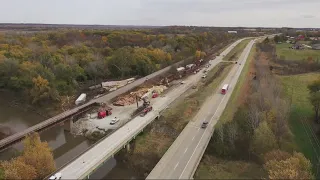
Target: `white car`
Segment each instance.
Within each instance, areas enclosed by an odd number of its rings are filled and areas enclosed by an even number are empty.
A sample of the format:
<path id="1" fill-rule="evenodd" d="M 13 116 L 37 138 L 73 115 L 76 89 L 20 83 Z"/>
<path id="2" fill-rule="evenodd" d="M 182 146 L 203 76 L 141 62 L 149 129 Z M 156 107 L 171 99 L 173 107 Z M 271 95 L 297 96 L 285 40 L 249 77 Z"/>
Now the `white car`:
<path id="1" fill-rule="evenodd" d="M 50 177 L 49 180 L 57 180 L 61 179 L 62 175 L 61 173 L 56 173 L 56 174 Z"/>
<path id="2" fill-rule="evenodd" d="M 206 75 L 203 75 L 202 78 L 206 78 Z"/>
<path id="3" fill-rule="evenodd" d="M 181 81 L 180 84 L 185 84 L 185 81 Z"/>
<path id="4" fill-rule="evenodd" d="M 113 125 L 117 123 L 120 119 L 116 117 L 115 118 L 111 120 L 110 125 Z"/>

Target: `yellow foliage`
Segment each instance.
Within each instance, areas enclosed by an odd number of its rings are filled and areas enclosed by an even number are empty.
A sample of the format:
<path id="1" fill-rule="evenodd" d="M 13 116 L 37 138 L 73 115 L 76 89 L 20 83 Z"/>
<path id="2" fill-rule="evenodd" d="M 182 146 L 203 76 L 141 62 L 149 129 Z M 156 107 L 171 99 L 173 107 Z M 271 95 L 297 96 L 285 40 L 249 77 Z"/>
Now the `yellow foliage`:
<path id="1" fill-rule="evenodd" d="M 310 161 L 303 156 L 303 154 L 299 153 L 294 153 L 292 157 L 285 158 L 286 155 L 281 157 L 278 159 L 273 159 L 266 162 L 265 167 L 268 173 L 270 179 L 312 179 L 313 177 L 312 173 L 311 172 L 311 166 L 312 168 Z"/>
<path id="2" fill-rule="evenodd" d="M 201 51 L 197 50 L 195 54 L 195 57 L 197 60 L 201 58 Z"/>
<path id="3" fill-rule="evenodd" d="M 55 165 L 53 156 L 51 151 L 47 143 L 45 142 L 41 142 L 40 139 L 39 135 L 35 133 L 29 137 L 28 136 L 24 142 L 24 146 L 25 148 L 23 154 L 23 159 L 25 163 L 34 167 L 37 173 L 38 178 L 43 178 L 49 174 L 55 171 Z"/>
<path id="4" fill-rule="evenodd" d="M 106 43 L 108 40 L 107 36 L 102 36 L 101 38 L 104 43 Z"/>
<path id="5" fill-rule="evenodd" d="M 265 154 L 264 157 L 265 162 L 272 160 L 280 161 L 281 160 L 285 160 L 289 158 L 290 158 L 291 154 L 287 153 L 289 152 L 282 151 L 278 149 L 277 150 L 273 150 Z"/>
<path id="6" fill-rule="evenodd" d="M 1 163 L 1 167 L 4 171 L 4 178 L 7 179 L 36 179 L 37 175 L 35 168 L 31 166 L 26 164 L 23 159 L 24 158 L 18 157 L 20 158 L 16 158 L 9 161 L 5 161 Z"/>

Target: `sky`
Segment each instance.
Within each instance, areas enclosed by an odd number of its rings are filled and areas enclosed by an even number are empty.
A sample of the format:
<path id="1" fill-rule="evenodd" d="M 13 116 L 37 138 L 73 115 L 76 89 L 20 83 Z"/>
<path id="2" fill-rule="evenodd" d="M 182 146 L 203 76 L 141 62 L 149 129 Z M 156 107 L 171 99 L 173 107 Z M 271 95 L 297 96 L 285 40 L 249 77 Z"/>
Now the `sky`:
<path id="1" fill-rule="evenodd" d="M 0 8 L 0 23 L 34 23 L 57 24 L 89 24 L 112 25 L 152 25 L 156 26 L 167 25 L 183 25 L 206 26 L 232 26 L 261 27 L 311 27 L 320 28 L 320 0 L 1 0 L 2 2 Z"/>

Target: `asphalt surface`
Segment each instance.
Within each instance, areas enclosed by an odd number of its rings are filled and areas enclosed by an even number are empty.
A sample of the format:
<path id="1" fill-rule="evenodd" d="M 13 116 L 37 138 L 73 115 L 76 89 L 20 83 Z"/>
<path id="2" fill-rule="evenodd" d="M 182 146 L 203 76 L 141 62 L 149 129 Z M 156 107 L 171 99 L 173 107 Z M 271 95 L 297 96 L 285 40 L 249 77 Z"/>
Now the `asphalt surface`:
<path id="1" fill-rule="evenodd" d="M 211 97 L 208 98 L 192 121 L 191 120 L 155 167 L 146 179 L 188 179 L 192 178 L 206 148 L 209 142 L 214 129 L 214 125 L 216 124 L 224 110 L 228 101 L 237 82 L 248 56 L 253 45 L 253 41 L 251 41 L 246 47 L 239 58 L 238 64 L 233 67 L 228 75 Z M 229 89 L 226 95 L 221 95 L 221 89 L 224 84 L 229 84 Z M 200 124 L 205 121 L 209 122 L 207 128 L 203 129 Z"/>
<path id="2" fill-rule="evenodd" d="M 158 116 L 159 116 L 159 112 L 165 109 L 176 99 L 195 84 L 200 81 L 202 75 L 203 75 L 200 71 L 199 73 L 190 76 L 185 80 L 185 84 L 180 85 L 177 87 L 171 90 L 163 97 L 158 97 L 156 101 L 152 105 L 154 110 L 148 113 L 146 116 L 142 117 L 138 116 L 120 128 L 112 134 L 101 141 L 87 151 L 59 170 L 62 174 L 62 179 L 80 179 L 84 178 L 101 165 L 101 163 L 105 161 L 109 158 L 113 156 L 116 152 L 120 150 L 138 134 L 150 123 Z M 208 69 L 210 70 L 215 67 L 218 63 L 222 61 L 222 56 L 227 54 L 232 48 L 242 40 L 238 40 L 224 51 L 220 56 L 211 61 L 211 65 Z"/>

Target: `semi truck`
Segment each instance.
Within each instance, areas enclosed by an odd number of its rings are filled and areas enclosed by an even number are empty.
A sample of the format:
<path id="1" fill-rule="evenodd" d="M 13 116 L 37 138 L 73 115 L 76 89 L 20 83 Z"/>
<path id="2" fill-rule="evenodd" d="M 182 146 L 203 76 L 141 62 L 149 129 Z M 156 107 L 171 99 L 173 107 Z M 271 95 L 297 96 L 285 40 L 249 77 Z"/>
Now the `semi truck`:
<path id="1" fill-rule="evenodd" d="M 228 90 L 229 86 L 228 84 L 224 84 L 223 88 L 222 86 L 221 94 L 224 94 L 222 95 L 226 94 L 227 90 Z"/>

